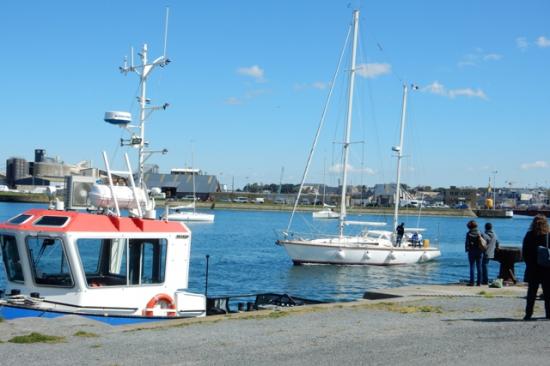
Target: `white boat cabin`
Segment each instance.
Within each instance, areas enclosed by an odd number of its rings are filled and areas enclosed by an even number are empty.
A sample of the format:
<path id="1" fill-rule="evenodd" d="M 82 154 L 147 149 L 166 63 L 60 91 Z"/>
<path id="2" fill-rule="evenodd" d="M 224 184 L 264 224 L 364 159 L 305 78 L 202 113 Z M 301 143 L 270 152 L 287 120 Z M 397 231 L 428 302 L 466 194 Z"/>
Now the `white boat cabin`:
<path id="1" fill-rule="evenodd" d="M 36 309 L 74 313 L 121 316 L 170 317 L 205 316 L 206 301 L 204 295 L 187 293 L 190 255 L 191 233 L 183 223 L 75 212 L 40 209 L 31 209 L 0 224 L 0 244 L 6 279 L 6 297 L 14 303 L 19 299 Z"/>

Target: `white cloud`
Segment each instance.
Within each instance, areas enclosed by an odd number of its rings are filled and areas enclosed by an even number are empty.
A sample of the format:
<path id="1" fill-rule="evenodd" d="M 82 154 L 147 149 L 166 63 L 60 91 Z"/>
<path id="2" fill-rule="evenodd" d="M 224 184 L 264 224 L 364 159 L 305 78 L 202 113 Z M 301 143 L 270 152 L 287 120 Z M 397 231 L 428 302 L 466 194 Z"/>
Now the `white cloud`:
<path id="1" fill-rule="evenodd" d="M 242 104 L 242 100 L 236 97 L 228 97 L 224 102 L 225 104 L 232 105 L 237 105 Z"/>
<path id="2" fill-rule="evenodd" d="M 426 92 L 447 97 L 453 99 L 457 97 L 462 97 L 479 98 L 484 100 L 488 99 L 484 91 L 480 89 L 467 88 L 453 89 L 448 89 L 442 84 L 435 80 L 433 83 L 420 89 L 422 92 Z"/>
<path id="3" fill-rule="evenodd" d="M 489 53 L 491 54 L 486 54 L 483 56 L 483 60 L 486 61 L 497 61 L 502 59 L 502 55 L 494 53 Z"/>
<path id="4" fill-rule="evenodd" d="M 327 88 L 330 84 L 331 83 L 320 82 L 322 81 L 319 81 L 312 83 L 311 86 L 316 89 L 323 90 Z"/>
<path id="5" fill-rule="evenodd" d="M 297 83 L 294 85 L 294 89 L 300 91 L 298 90 L 314 89 L 323 90 L 329 87 L 331 83 L 327 82 L 318 81 L 311 83 Z"/>
<path id="6" fill-rule="evenodd" d="M 521 164 L 521 169 L 525 170 L 536 169 L 544 169 L 549 167 L 549 165 L 547 162 L 543 161 L 534 161 L 536 162 L 529 163 L 525 163 Z"/>
<path id="7" fill-rule="evenodd" d="M 356 70 L 358 75 L 365 78 L 375 78 L 379 76 L 391 73 L 391 65 L 387 63 L 368 63 L 366 64 L 360 64 L 356 66 Z"/>
<path id="8" fill-rule="evenodd" d="M 261 82 L 265 81 L 264 76 L 264 70 L 257 65 L 254 65 L 250 67 L 242 67 L 237 69 L 237 73 L 243 75 L 253 77 L 257 82 Z"/>
<path id="9" fill-rule="evenodd" d="M 537 38 L 536 42 L 537 46 L 541 48 L 545 48 L 550 47 L 550 39 L 549 39 L 544 36 L 541 36 Z"/>
<path id="10" fill-rule="evenodd" d="M 368 175 L 376 175 L 376 173 L 372 168 L 366 167 L 360 168 L 356 168 L 349 164 L 348 163 L 346 171 L 347 169 L 348 173 L 364 173 Z M 343 171 L 343 164 L 337 163 L 330 167 L 329 170 L 330 173 L 336 173 L 341 174 Z"/>
<path id="11" fill-rule="evenodd" d="M 421 91 L 439 95 L 444 95 L 444 97 L 447 93 L 444 86 L 437 81 L 434 81 L 433 83 L 425 87 L 420 89 Z"/>
<path id="12" fill-rule="evenodd" d="M 520 50 L 525 51 L 528 49 L 529 45 L 529 44 L 526 38 L 524 37 L 517 37 L 516 40 L 516 45 Z"/>
<path id="13" fill-rule="evenodd" d="M 486 100 L 487 98 L 486 94 L 480 89 L 475 90 L 471 88 L 465 88 L 461 89 L 452 89 L 448 91 L 448 94 L 450 98 L 454 98 L 459 96 L 474 97 Z"/>
<path id="14" fill-rule="evenodd" d="M 482 48 L 477 48 L 474 53 L 464 55 L 462 59 L 458 63 L 458 67 L 474 66 L 478 66 L 480 63 L 485 62 L 494 61 L 498 61 L 502 59 L 502 55 L 495 53 L 485 53 Z"/>

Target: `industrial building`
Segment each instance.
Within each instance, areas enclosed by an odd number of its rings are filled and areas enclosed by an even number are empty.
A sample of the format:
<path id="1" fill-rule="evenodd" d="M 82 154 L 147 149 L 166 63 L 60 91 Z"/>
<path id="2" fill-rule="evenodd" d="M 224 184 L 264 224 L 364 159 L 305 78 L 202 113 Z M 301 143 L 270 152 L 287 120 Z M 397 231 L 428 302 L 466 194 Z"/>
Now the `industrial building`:
<path id="1" fill-rule="evenodd" d="M 172 169 L 171 174 L 147 173 L 144 176 L 144 180 L 148 188 L 158 187 L 165 193 L 167 198 L 182 198 L 195 195 L 199 199 L 203 201 L 210 200 L 212 194 L 221 191 L 219 183 L 216 176 L 210 175 L 203 175 L 199 169 L 189 169 Z M 193 190 L 193 184 L 195 189 Z"/>
<path id="2" fill-rule="evenodd" d="M 6 182 L 9 187 L 24 190 L 38 186 L 63 186 L 65 176 L 79 174 L 84 170 L 90 169 L 90 163 L 86 161 L 73 165 L 66 164 L 58 158 L 47 157 L 45 149 L 35 149 L 34 161 L 30 162 L 23 158 L 19 157 L 12 157 L 6 160 Z"/>

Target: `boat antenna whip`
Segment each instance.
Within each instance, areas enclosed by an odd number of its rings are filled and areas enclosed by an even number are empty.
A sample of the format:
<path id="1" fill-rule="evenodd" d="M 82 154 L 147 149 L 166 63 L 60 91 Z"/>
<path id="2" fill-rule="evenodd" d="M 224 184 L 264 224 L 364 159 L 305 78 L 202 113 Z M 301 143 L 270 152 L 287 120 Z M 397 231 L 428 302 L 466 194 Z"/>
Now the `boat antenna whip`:
<path id="1" fill-rule="evenodd" d="M 207 298 L 208 292 L 208 284 L 209 266 L 209 259 L 210 255 L 208 253 L 206 256 L 206 262 L 205 279 L 205 298 Z"/>
<path id="2" fill-rule="evenodd" d="M 159 106 L 150 106 L 150 100 L 146 95 L 148 77 L 155 67 L 166 67 L 171 61 L 166 55 L 167 46 L 169 7 L 166 11 L 164 35 L 164 44 L 163 55 L 150 62 L 148 59 L 148 45 L 144 44 L 141 51 L 138 55 L 141 60 L 141 64 L 134 66 L 133 47 L 131 53 L 131 62 L 129 66 L 126 58 L 122 67 L 119 67 L 120 72 L 126 75 L 130 72 L 136 73 L 140 79 L 140 94 L 137 98 L 139 103 L 139 123 L 136 125 L 127 125 L 126 128 L 134 128 L 138 130 L 139 135 L 133 135 L 129 141 L 122 140 L 121 144 L 138 148 L 138 166 L 137 185 L 144 188 L 143 179 L 145 162 L 152 154 L 157 153 L 167 154 L 167 150 L 163 149 L 158 151 L 146 150 L 148 143 L 145 139 L 145 123 L 152 112 L 159 110 L 165 110 L 169 105 L 167 102 Z"/>

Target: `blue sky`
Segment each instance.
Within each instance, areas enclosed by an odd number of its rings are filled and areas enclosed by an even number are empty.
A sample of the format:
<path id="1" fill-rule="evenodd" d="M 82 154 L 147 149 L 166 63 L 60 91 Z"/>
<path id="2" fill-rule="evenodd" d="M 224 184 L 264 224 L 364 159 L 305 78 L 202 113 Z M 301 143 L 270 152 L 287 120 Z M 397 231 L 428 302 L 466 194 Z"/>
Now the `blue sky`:
<path id="1" fill-rule="evenodd" d="M 148 1 L 86 2 L 62 1 L 7 2 L 0 5 L 2 92 L 0 172 L 11 155 L 32 159 L 34 148 L 45 148 L 49 156 L 59 156 L 69 164 L 88 159 L 100 166 L 102 149 L 118 162 L 124 149 L 116 147 L 123 131 L 102 121 L 105 110 L 128 110 L 136 115 L 137 76 L 122 76 L 117 69 L 132 45 L 136 50 L 148 42 L 151 59 L 162 54 L 165 5 L 170 7 L 168 55 L 173 62 L 166 68 L 153 71 L 148 87 L 153 104 L 171 103 L 169 110 L 155 113 L 147 126 L 147 136 L 153 149 L 167 148 L 170 154 L 151 158 L 163 171 L 191 164 L 192 149 L 196 165 L 226 183 L 241 186 L 249 182 L 278 183 L 284 166 L 283 182 L 299 182 L 351 18 L 352 8 L 361 9 L 359 62 L 365 66 L 356 91 L 353 140 L 366 142 L 352 145 L 351 183 L 371 185 L 395 180 L 395 161 L 389 148 L 397 143 L 403 82 L 414 83 L 421 88 L 410 95 L 405 145 L 404 182 L 413 185 L 450 186 L 484 186 L 496 170 L 496 186 L 550 186 L 550 1 L 471 1 L 300 1 L 280 0 L 274 1 L 191 2 L 153 3 Z M 344 89 L 338 80 L 332 107 L 308 181 L 337 183 L 338 141 L 342 140 Z"/>

